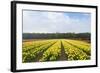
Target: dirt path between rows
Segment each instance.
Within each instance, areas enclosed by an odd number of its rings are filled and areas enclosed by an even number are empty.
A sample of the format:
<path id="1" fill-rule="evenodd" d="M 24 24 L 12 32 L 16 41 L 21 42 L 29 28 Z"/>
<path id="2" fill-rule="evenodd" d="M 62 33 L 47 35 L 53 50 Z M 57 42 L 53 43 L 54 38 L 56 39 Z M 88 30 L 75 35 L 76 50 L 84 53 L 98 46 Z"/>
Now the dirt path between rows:
<path id="1" fill-rule="evenodd" d="M 61 54 L 59 58 L 60 61 L 64 61 L 68 60 L 67 54 L 65 52 L 64 47 L 61 41 Z"/>

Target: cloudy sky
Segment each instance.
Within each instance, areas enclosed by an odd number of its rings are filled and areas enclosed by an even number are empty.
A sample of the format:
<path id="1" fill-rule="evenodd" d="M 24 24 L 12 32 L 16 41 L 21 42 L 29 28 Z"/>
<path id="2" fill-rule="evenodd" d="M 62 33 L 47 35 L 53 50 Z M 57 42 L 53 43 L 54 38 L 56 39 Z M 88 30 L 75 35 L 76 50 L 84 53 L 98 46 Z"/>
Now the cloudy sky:
<path id="1" fill-rule="evenodd" d="M 91 31 L 91 15 L 90 13 L 86 13 L 70 12 L 55 12 L 39 11 L 33 11 L 23 10 L 23 32 L 26 33 L 35 33 L 33 32 L 38 33 L 54 33 L 58 32 L 61 33 L 74 32 L 76 33 L 89 32 Z"/>

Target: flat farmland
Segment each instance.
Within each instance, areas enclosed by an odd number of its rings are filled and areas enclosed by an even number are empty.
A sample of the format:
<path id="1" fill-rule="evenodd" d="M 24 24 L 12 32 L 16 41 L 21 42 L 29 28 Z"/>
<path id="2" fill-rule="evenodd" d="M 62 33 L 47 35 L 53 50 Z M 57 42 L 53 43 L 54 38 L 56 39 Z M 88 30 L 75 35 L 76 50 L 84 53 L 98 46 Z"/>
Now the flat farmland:
<path id="1" fill-rule="evenodd" d="M 31 40 L 33 41 L 29 40 L 27 41 L 28 40 L 23 41 L 22 52 L 22 61 L 23 63 L 34 62 L 40 62 L 55 61 L 67 61 L 82 60 L 89 60 L 91 57 L 91 47 L 90 43 L 89 43 L 82 41 L 77 40 L 65 39 L 51 39 L 49 40 Z"/>

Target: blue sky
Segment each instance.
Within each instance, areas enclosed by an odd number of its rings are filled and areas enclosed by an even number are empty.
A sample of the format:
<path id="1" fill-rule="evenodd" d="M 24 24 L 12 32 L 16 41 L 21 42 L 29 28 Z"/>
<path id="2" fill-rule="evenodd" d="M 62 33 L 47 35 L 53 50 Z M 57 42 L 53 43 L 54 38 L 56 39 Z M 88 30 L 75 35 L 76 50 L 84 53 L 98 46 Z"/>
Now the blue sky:
<path id="1" fill-rule="evenodd" d="M 32 11 L 24 10 L 23 13 L 23 32 L 26 33 L 57 33 L 55 32 L 63 33 L 72 32 L 77 33 L 90 32 L 91 30 L 91 15 L 90 13 L 86 13 L 72 12 L 56 12 L 40 11 Z"/>

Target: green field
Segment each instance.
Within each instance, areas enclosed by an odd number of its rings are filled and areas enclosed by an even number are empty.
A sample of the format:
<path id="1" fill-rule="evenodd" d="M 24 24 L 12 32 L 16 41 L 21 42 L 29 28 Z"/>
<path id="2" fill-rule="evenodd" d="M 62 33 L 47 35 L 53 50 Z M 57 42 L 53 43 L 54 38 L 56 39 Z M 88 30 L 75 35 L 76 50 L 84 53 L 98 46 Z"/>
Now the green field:
<path id="1" fill-rule="evenodd" d="M 53 39 L 51 40 L 35 40 L 23 41 L 22 54 L 22 61 L 23 63 L 32 62 L 39 62 L 54 61 L 66 61 L 81 60 L 89 60 L 91 56 L 91 47 L 90 43 L 89 43 L 82 41 L 77 40 L 63 39 Z"/>

